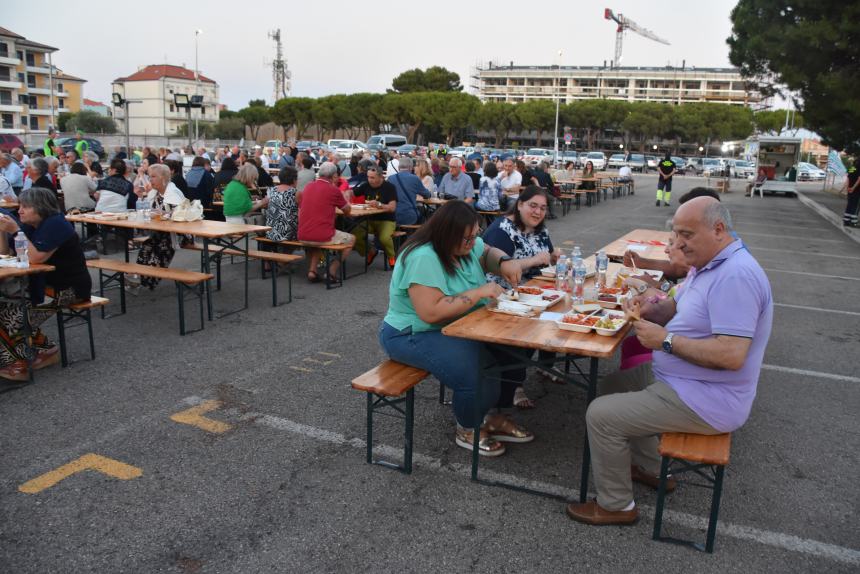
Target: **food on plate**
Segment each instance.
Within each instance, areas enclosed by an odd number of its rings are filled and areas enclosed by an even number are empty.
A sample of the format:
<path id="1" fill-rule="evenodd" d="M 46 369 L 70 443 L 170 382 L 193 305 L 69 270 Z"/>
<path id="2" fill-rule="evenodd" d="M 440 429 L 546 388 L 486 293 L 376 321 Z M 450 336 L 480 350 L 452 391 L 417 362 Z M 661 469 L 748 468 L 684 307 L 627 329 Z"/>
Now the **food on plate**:
<path id="1" fill-rule="evenodd" d="M 524 286 L 522 287 L 518 287 L 517 290 L 520 294 L 538 295 L 542 295 L 543 292 L 541 288 L 535 287 Z"/>
<path id="2" fill-rule="evenodd" d="M 559 296 L 558 294 L 546 294 L 542 296 L 543 300 L 551 302 L 556 300 L 560 297 Z"/>
<path id="3" fill-rule="evenodd" d="M 519 300 L 519 293 L 516 289 L 512 289 L 508 291 L 507 290 L 506 294 L 512 301 L 516 301 Z"/>
<path id="4" fill-rule="evenodd" d="M 625 320 L 620 318 L 615 318 L 611 316 L 605 316 L 597 321 L 594 325 L 595 328 L 613 330 L 620 328 L 624 324 Z"/>
<path id="5" fill-rule="evenodd" d="M 600 289 L 600 293 L 603 294 L 610 294 L 615 295 L 619 294 L 623 292 L 623 288 L 619 287 L 601 287 Z"/>
<path id="6" fill-rule="evenodd" d="M 573 315 L 568 314 L 563 316 L 561 320 L 564 323 L 580 325 L 593 326 L 599 321 L 599 318 L 597 317 L 581 314 L 577 314 Z"/>
<path id="7" fill-rule="evenodd" d="M 605 302 L 617 303 L 617 295 L 611 294 L 603 294 L 601 293 L 598 297 L 599 302 L 600 301 Z"/>

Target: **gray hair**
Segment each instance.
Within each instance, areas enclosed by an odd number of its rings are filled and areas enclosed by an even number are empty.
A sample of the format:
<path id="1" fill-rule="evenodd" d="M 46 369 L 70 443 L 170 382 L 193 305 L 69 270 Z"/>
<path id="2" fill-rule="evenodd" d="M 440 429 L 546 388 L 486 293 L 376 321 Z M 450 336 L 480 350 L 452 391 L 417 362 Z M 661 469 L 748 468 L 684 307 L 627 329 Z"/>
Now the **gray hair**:
<path id="1" fill-rule="evenodd" d="M 32 208 L 39 215 L 40 219 L 44 220 L 53 215 L 60 213 L 60 210 L 56 195 L 52 190 L 41 187 L 32 187 L 22 191 L 18 199 L 21 206 Z"/>
<path id="2" fill-rule="evenodd" d="M 148 174 L 151 176 L 157 174 L 161 180 L 162 180 L 166 183 L 171 181 L 171 173 L 169 167 L 163 164 L 154 164 L 148 167 Z"/>
<path id="3" fill-rule="evenodd" d="M 407 170 L 411 170 L 413 166 L 413 162 L 411 158 L 403 156 L 399 160 L 399 167 L 398 165 L 400 171 Z"/>
<path id="4" fill-rule="evenodd" d="M 723 222 L 727 231 L 731 231 L 733 227 L 731 215 L 727 207 L 720 202 L 714 202 L 708 204 L 703 211 L 702 216 L 705 222 L 709 227 L 713 227 L 719 222 Z"/>
<path id="5" fill-rule="evenodd" d="M 458 167 L 462 167 L 463 163 L 461 159 L 457 157 L 452 157 L 448 162 L 449 167 L 453 167 L 454 166 Z"/>
<path id="6" fill-rule="evenodd" d="M 42 176 L 48 173 L 49 165 L 47 160 L 42 158 L 36 158 L 31 161 L 31 164 L 41 176 Z"/>
<path id="7" fill-rule="evenodd" d="M 331 179 L 333 176 L 338 174 L 338 167 L 336 164 L 326 161 L 328 162 L 323 163 L 318 172 L 318 177 L 326 179 Z"/>

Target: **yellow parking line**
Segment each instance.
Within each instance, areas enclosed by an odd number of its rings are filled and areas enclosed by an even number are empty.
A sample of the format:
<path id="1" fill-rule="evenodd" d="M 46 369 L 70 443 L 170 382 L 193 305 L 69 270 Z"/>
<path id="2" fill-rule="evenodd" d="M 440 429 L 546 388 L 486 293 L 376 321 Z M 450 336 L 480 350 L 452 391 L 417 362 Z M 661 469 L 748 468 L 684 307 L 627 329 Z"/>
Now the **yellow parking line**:
<path id="1" fill-rule="evenodd" d="M 179 423 L 194 426 L 208 432 L 218 434 L 226 432 L 234 427 L 230 424 L 210 419 L 203 416 L 203 414 L 217 409 L 221 406 L 221 402 L 216 400 L 208 400 L 199 405 L 172 415 L 169 419 Z"/>
<path id="2" fill-rule="evenodd" d="M 140 477 L 143 473 L 142 469 L 122 462 L 92 453 L 88 453 L 73 461 L 22 484 L 19 488 L 20 493 L 35 494 L 53 486 L 65 478 L 85 470 L 94 470 L 106 475 L 122 480 L 128 480 Z"/>

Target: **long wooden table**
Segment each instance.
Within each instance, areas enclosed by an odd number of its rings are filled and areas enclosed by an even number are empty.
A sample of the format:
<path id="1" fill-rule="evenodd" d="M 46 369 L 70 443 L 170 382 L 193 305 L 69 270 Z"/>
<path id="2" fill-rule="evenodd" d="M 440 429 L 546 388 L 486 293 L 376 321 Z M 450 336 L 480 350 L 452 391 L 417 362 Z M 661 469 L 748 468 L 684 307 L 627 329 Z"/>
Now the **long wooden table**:
<path id="1" fill-rule="evenodd" d="M 8 267 L 0 267 L 0 282 L 11 280 L 17 280 L 19 288 L 19 298 L 0 297 L 0 301 L 16 304 L 21 307 L 23 314 L 22 332 L 24 336 L 25 345 L 28 350 L 28 382 L 32 383 L 34 379 L 34 372 L 33 365 L 35 350 L 32 344 L 32 330 L 29 320 L 29 315 L 27 305 L 29 278 L 34 275 L 54 271 L 55 267 L 51 265 L 31 263 L 28 268 Z M 9 381 L 4 382 L 13 385 L 16 383 Z"/>
<path id="2" fill-rule="evenodd" d="M 189 222 L 178 222 L 155 218 L 149 221 L 134 219 L 102 220 L 92 214 L 66 215 L 68 221 L 84 224 L 97 224 L 121 229 L 154 231 L 201 237 L 203 241 L 203 250 L 201 256 L 201 272 L 210 273 L 212 262 L 221 256 L 221 252 L 227 249 L 235 249 L 245 254 L 244 285 L 244 304 L 242 308 L 221 314 L 222 317 L 247 308 L 249 298 L 248 291 L 249 259 L 247 255 L 249 251 L 249 235 L 269 231 L 271 227 L 204 220 Z M 214 318 L 210 284 L 207 280 L 207 308 L 209 321 Z M 124 242 L 125 252 L 125 261 L 129 261 L 128 240 Z M 244 249 L 238 244 L 244 237 Z M 210 245 L 216 249 L 210 251 Z"/>
<path id="3" fill-rule="evenodd" d="M 603 248 L 610 260 L 622 261 L 625 253 L 629 249 L 636 252 L 643 258 L 668 261 L 668 256 L 664 251 L 672 232 L 643 229 L 635 229 L 609 244 Z"/>
<path id="4" fill-rule="evenodd" d="M 552 321 L 495 313 L 485 307 L 474 311 L 443 328 L 442 333 L 448 336 L 523 349 L 548 351 L 557 354 L 552 363 L 564 361 L 566 366 L 564 371 L 552 368 L 552 372 L 566 382 L 586 389 L 588 405 L 595 398 L 598 376 L 599 359 L 612 357 L 618 349 L 631 327 L 628 323 L 615 336 L 607 337 L 593 333 L 585 334 L 562 330 Z M 547 496 L 558 496 L 553 494 L 499 481 L 480 479 L 478 474 L 479 462 L 478 442 L 480 438 L 480 421 L 474 430 L 474 441 L 472 459 L 472 480 L 484 483 Z M 590 457 L 587 431 L 585 435 L 580 481 L 580 502 L 585 502 L 587 494 Z M 549 368 L 544 362 L 512 354 L 511 357 L 517 359 L 521 366 Z M 570 297 L 550 308 L 549 312 L 565 312 L 571 309 Z M 573 362 L 573 358 L 589 358 L 589 367 L 587 375 Z M 517 368 L 511 364 L 503 367 L 495 367 L 485 374 Z M 481 402 L 479 385 L 475 402 L 477 411 Z M 529 284 L 544 287 L 547 283 L 532 280 Z M 578 373 L 570 373 L 567 367 L 572 362 Z M 594 279 L 586 281 L 586 286 L 592 286 Z"/>

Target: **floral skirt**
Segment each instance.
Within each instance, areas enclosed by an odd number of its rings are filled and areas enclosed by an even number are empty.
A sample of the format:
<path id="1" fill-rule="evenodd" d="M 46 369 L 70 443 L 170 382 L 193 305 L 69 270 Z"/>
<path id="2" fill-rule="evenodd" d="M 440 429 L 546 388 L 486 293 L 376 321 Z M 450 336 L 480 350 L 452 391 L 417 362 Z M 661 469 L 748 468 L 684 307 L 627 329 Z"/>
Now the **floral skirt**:
<path id="1" fill-rule="evenodd" d="M 0 368 L 5 368 L 17 362 L 26 362 L 29 357 L 29 352 L 23 332 L 24 318 L 24 311 L 20 304 L 5 302 L 0 304 Z M 30 327 L 33 334 L 33 345 L 37 350 L 50 348 L 54 345 L 39 328 L 44 322 L 56 313 L 58 308 L 76 302 L 76 298 L 73 288 L 68 288 L 55 293 L 54 299 L 48 303 L 33 307 L 27 297 L 27 308 Z"/>
<path id="2" fill-rule="evenodd" d="M 139 264 L 165 268 L 169 267 L 173 257 L 174 257 L 175 251 L 170 233 L 158 232 L 153 232 L 150 236 L 148 240 L 143 243 L 138 254 L 137 263 Z M 160 279 L 151 277 L 141 277 L 141 285 L 145 286 L 152 290 L 159 284 Z"/>

